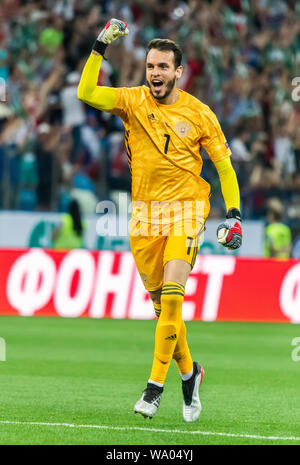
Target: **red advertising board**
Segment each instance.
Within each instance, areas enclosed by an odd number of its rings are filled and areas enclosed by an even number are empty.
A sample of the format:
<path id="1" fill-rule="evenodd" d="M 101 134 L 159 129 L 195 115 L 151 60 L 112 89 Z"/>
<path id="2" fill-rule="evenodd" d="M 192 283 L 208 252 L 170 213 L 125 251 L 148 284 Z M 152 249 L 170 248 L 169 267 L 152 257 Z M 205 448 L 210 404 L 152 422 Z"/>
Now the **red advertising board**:
<path id="1" fill-rule="evenodd" d="M 155 317 L 151 302 L 139 276 L 131 253 L 106 251 L 96 252 L 79 249 L 67 252 L 38 249 L 8 250 L 3 248 L 0 252 L 1 261 L 0 274 L 0 314 L 29 316 L 36 315 L 53 315 L 65 317 L 79 317 L 83 316 L 98 318 L 106 317 L 140 319 L 150 319 Z M 183 306 L 183 316 L 185 320 L 222 321 L 300 322 L 300 260 L 250 259 L 231 256 L 199 255 L 194 268 L 187 282 L 185 300 Z"/>

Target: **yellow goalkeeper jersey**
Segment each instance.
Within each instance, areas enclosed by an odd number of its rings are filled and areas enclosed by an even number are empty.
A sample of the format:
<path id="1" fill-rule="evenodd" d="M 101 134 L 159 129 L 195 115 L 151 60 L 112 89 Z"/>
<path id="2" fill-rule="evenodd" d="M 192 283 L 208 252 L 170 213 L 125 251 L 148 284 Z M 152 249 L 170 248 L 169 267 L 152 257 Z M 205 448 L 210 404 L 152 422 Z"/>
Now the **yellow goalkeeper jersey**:
<path id="1" fill-rule="evenodd" d="M 189 94 L 179 89 L 179 98 L 176 103 L 168 105 L 157 103 L 152 96 L 148 87 L 141 86 L 133 88 L 121 88 L 115 89 L 117 94 L 115 105 L 111 111 L 122 118 L 125 128 L 125 141 L 127 149 L 128 161 L 132 176 L 132 201 L 138 204 L 133 211 L 134 216 L 139 215 L 141 220 L 146 221 L 150 211 L 150 202 L 198 201 L 206 201 L 210 193 L 210 185 L 200 176 L 203 163 L 201 155 L 203 146 L 214 163 L 228 157 L 231 153 L 221 128 L 215 115 L 208 106 Z M 138 202 L 144 201 L 147 206 L 147 216 Z"/>
<path id="2" fill-rule="evenodd" d="M 133 209 L 132 216 L 142 221 L 153 222 L 153 216 L 150 216 L 152 202 L 165 202 L 169 204 L 174 202 L 199 201 L 204 203 L 206 212 L 200 216 L 207 218 L 209 207 L 210 185 L 200 176 L 203 163 L 201 154 L 204 147 L 214 164 L 229 158 L 231 152 L 215 115 L 209 107 L 185 91 L 178 89 L 180 98 L 173 104 L 167 105 L 158 103 L 152 96 L 148 87 L 144 86 L 128 88 L 110 88 L 97 86 L 98 77 L 102 58 L 91 54 L 84 68 L 78 91 L 79 98 L 98 109 L 110 112 L 121 117 L 125 127 L 125 142 L 127 147 L 128 161 L 132 177 L 132 195 Z M 161 212 L 165 208 L 159 207 Z"/>

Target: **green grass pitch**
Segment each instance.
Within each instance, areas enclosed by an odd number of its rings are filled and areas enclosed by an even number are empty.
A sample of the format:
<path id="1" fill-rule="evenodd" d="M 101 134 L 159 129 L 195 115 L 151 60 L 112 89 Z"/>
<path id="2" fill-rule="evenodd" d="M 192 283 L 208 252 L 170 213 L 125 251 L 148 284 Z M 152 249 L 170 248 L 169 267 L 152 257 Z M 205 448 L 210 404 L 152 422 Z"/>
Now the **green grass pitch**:
<path id="1" fill-rule="evenodd" d="M 292 360 L 292 339 L 300 335 L 300 325 L 278 324 L 187 322 L 188 338 L 193 358 L 203 364 L 206 372 L 200 393 L 203 409 L 198 422 L 190 424 L 184 422 L 181 411 L 182 407 L 181 382 L 174 361 L 170 367 L 161 404 L 155 417 L 151 420 L 133 414 L 133 406 L 145 387 L 152 363 L 155 325 L 155 321 L 72 319 L 49 317 L 11 317 L 1 316 L 0 321 L 0 336 L 6 340 L 7 361 L 0 363 L 0 444 L 86 444 L 119 445 L 268 444 L 300 444 L 300 404 L 299 399 L 300 377 L 300 363 Z M 96 427 L 69 427 L 65 424 L 100 426 Z M 30 424 L 30 422 L 56 424 Z"/>

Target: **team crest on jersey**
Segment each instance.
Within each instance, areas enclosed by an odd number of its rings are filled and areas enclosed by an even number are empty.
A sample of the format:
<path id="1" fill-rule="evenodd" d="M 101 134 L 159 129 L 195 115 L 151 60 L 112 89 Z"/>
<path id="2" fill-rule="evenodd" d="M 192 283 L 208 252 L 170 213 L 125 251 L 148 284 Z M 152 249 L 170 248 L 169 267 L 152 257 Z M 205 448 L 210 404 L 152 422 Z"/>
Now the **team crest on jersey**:
<path id="1" fill-rule="evenodd" d="M 191 127 L 190 124 L 184 121 L 181 121 L 176 124 L 176 130 L 177 134 L 181 137 L 184 137 L 188 135 L 190 131 Z"/>

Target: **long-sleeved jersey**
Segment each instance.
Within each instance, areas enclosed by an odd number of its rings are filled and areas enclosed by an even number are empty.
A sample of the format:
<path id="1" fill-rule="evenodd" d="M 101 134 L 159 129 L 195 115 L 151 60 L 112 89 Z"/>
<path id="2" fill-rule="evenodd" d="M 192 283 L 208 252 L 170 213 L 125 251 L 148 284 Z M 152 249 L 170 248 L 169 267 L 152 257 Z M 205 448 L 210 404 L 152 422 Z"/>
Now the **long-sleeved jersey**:
<path id="1" fill-rule="evenodd" d="M 205 149 L 219 172 L 222 190 L 227 209 L 232 207 L 239 208 L 239 191 L 235 174 L 229 161 L 231 152 L 215 115 L 209 107 L 191 95 L 179 89 L 179 97 L 176 103 L 168 105 L 158 103 L 152 96 L 148 87 L 144 86 L 129 88 L 112 88 L 97 86 L 102 57 L 91 54 L 84 68 L 78 90 L 78 98 L 96 108 L 116 114 L 122 118 L 125 128 L 125 140 L 132 180 L 133 215 L 143 221 L 150 221 L 151 202 L 179 203 L 200 201 L 203 205 L 204 211 L 201 216 L 207 217 L 209 208 L 210 185 L 200 176 L 203 163 L 201 155 L 202 147 Z M 159 206 L 159 212 L 163 211 L 165 207 Z"/>

